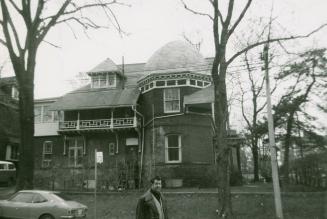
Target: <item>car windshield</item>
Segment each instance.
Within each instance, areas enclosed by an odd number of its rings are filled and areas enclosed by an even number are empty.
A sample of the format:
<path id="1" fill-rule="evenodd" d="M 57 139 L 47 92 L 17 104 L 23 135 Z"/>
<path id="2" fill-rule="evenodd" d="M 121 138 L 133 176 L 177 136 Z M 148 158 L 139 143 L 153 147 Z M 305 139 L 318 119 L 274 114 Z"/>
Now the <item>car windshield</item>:
<path id="1" fill-rule="evenodd" d="M 53 194 L 63 200 L 68 201 L 72 200 L 70 197 L 62 193 L 55 193 Z"/>

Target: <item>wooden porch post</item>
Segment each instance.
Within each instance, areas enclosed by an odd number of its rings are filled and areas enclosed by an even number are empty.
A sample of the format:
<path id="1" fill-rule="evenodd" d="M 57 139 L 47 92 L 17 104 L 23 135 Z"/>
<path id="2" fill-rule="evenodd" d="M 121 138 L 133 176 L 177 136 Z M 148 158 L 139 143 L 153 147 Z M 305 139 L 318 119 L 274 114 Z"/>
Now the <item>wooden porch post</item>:
<path id="1" fill-rule="evenodd" d="M 76 128 L 79 129 L 80 129 L 80 112 L 78 111 L 77 125 Z"/>
<path id="2" fill-rule="evenodd" d="M 110 127 L 112 130 L 114 126 L 113 115 L 113 109 L 111 109 L 111 120 Z"/>
<path id="3" fill-rule="evenodd" d="M 133 123 L 133 127 L 137 127 L 137 120 L 136 113 L 134 110 L 134 118 Z"/>

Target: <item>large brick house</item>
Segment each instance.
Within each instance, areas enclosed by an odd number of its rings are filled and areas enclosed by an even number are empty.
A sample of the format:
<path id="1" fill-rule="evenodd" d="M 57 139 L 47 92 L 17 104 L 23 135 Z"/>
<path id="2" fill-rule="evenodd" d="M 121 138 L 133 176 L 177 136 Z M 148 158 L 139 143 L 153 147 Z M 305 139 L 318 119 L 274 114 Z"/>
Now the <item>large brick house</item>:
<path id="1" fill-rule="evenodd" d="M 144 185 L 152 175 L 161 175 L 164 179 L 166 186 L 208 186 L 213 185 L 215 178 L 215 169 L 214 154 L 212 142 L 213 130 L 213 95 L 210 72 L 211 59 L 206 59 L 187 43 L 180 41 L 175 41 L 167 44 L 155 52 L 146 63 L 117 65 L 110 59 L 105 60 L 94 68 L 87 72 L 90 78 L 90 84 L 58 98 L 39 100 L 35 101 L 36 113 L 35 139 L 36 151 L 36 178 L 41 181 L 45 178 L 52 179 L 52 186 L 59 187 L 94 187 L 95 149 L 103 154 L 103 163 L 98 166 L 99 187 L 111 189 L 119 187 L 128 188 L 138 187 L 141 181 Z M 236 149 L 233 154 L 236 170 L 237 168 Z"/>
<path id="2" fill-rule="evenodd" d="M 19 136 L 19 123 L 18 100 L 18 96 L 17 83 L 15 77 L 7 77 L 3 78 L 0 78 L 0 160 L 13 161 L 15 164 L 18 160 L 18 149 L 20 141 Z"/>

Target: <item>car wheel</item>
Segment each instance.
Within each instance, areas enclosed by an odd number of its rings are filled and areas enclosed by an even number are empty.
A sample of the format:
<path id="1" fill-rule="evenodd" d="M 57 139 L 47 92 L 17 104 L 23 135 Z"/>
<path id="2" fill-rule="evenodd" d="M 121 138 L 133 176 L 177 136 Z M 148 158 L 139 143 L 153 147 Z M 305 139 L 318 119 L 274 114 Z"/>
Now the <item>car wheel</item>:
<path id="1" fill-rule="evenodd" d="M 38 219 L 53 219 L 55 218 L 51 215 L 49 214 L 45 214 L 43 215 Z"/>

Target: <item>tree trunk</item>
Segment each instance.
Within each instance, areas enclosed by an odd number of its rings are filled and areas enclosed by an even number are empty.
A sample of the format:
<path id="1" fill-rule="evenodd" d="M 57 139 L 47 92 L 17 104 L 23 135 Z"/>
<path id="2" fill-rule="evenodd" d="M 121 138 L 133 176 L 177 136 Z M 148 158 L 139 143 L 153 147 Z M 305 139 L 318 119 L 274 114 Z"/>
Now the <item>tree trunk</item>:
<path id="1" fill-rule="evenodd" d="M 251 150 L 252 148 L 253 162 L 253 166 L 254 164 L 253 170 L 254 178 L 254 182 L 258 182 L 259 180 L 259 161 L 258 148 L 256 144 L 253 144 Z"/>
<path id="2" fill-rule="evenodd" d="M 19 158 L 18 173 L 17 190 L 26 189 L 33 189 L 34 183 L 33 184 L 34 164 L 34 139 L 33 141 L 34 133 L 34 71 L 30 72 L 24 71 L 20 76 L 18 81 L 19 85 L 19 103 L 20 119 L 21 141 L 19 149 Z"/>
<path id="3" fill-rule="evenodd" d="M 291 144 L 292 129 L 293 125 L 294 118 L 294 114 L 292 111 L 289 115 L 287 122 L 287 128 L 285 137 L 284 152 L 284 158 L 283 169 L 284 183 L 288 184 L 289 182 L 289 152 Z"/>
<path id="4" fill-rule="evenodd" d="M 215 95 L 215 117 L 216 131 L 214 145 L 216 153 L 216 158 L 218 181 L 218 195 L 219 217 L 224 218 L 232 218 L 232 210 L 230 188 L 230 149 L 227 144 L 226 139 L 227 133 L 226 129 L 227 119 L 227 104 L 226 85 L 225 80 L 218 76 L 218 80 L 214 81 Z"/>

